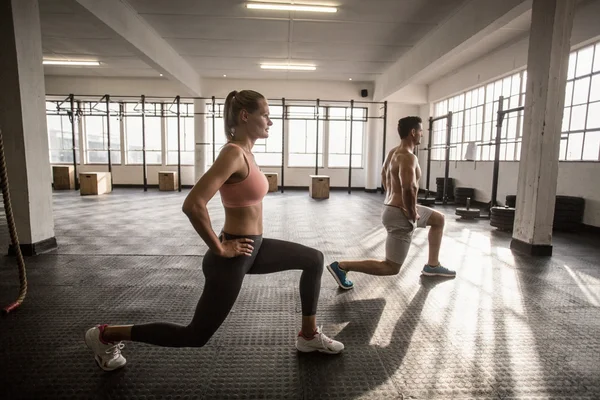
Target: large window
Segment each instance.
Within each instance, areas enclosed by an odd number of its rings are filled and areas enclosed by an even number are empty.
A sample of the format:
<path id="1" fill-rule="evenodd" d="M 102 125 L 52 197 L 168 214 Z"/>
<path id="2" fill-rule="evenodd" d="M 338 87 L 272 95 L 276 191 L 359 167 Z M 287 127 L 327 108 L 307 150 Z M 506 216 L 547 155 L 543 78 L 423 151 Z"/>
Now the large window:
<path id="1" fill-rule="evenodd" d="M 131 164 L 136 165 L 143 164 L 142 110 L 142 103 L 127 103 L 125 106 L 125 122 L 124 126 L 125 132 L 127 164 Z M 145 129 L 146 164 L 151 164 L 158 165 L 162 164 L 162 104 L 158 103 L 145 103 L 145 117 L 144 119 Z"/>
<path id="2" fill-rule="evenodd" d="M 363 153 L 367 116 L 367 108 L 353 108 L 352 123 L 350 116 L 351 108 L 347 107 L 328 107 L 329 142 L 328 161 L 328 167 L 349 167 L 350 155 L 352 153 L 352 168 L 363 168 Z M 350 149 L 350 128 L 352 125 L 352 149 Z"/>
<path id="3" fill-rule="evenodd" d="M 570 54 L 566 89 L 560 150 L 560 160 L 582 161 L 600 161 L 600 42 L 594 46 L 589 46 Z"/>
<path id="4" fill-rule="evenodd" d="M 119 117 L 120 111 L 120 105 L 117 103 L 110 103 L 109 108 L 110 119 L 107 119 L 107 105 L 103 102 L 83 102 L 82 105 L 85 145 L 86 163 L 91 164 L 108 164 L 108 131 L 110 131 L 111 164 L 121 164 L 121 136 L 120 121 Z"/>
<path id="5" fill-rule="evenodd" d="M 195 142 L 194 131 L 194 108 L 193 104 L 180 104 L 180 120 L 179 125 L 181 165 L 194 165 L 194 146 Z M 178 128 L 177 107 L 175 103 L 170 105 L 165 105 L 166 109 L 165 113 L 166 121 L 167 147 L 167 165 L 176 165 L 178 162 L 178 148 L 177 144 Z"/>
<path id="6" fill-rule="evenodd" d="M 72 130 L 74 125 L 75 131 L 75 147 L 79 148 L 79 133 L 77 116 L 72 127 L 70 113 L 71 115 L 70 103 L 66 103 L 61 101 L 51 101 L 46 102 L 47 124 L 49 144 L 49 149 L 50 163 L 73 163 L 73 134 Z M 79 163 L 79 151 L 75 152 L 77 163 Z"/>
<path id="7" fill-rule="evenodd" d="M 453 112 L 453 127 L 451 139 L 451 160 L 463 159 L 467 147 L 471 142 L 477 146 L 476 160 L 494 160 L 495 145 L 490 144 L 495 140 L 499 97 L 504 96 L 503 110 L 525 106 L 526 72 L 525 70 L 448 99 L 435 103 L 434 108 L 434 116 L 443 116 L 449 111 Z M 563 117 L 559 159 L 563 161 L 600 161 L 600 42 L 570 53 L 565 98 L 565 105 Z M 520 111 L 506 114 L 502 125 L 500 153 L 500 160 L 518 160 L 520 156 L 522 139 L 524 112 Z M 445 122 L 434 124 L 432 146 L 439 149 L 432 150 L 432 160 L 442 160 L 446 157 L 441 146 L 445 144 Z"/>
<path id="8" fill-rule="evenodd" d="M 470 159 L 468 152 L 475 145 L 475 160 L 494 160 L 495 146 L 493 142 L 496 135 L 496 123 L 500 96 L 504 97 L 503 110 L 523 106 L 526 74 L 522 71 L 491 83 L 474 89 L 435 104 L 434 108 L 435 116 L 442 116 L 452 112 L 452 127 L 450 139 L 450 160 L 459 160 Z M 503 128 L 501 137 L 500 160 L 518 160 L 520 153 L 521 132 L 523 112 L 514 112 L 506 115 L 503 122 Z M 447 126 L 447 119 L 434 122 L 432 160 L 445 160 L 445 150 Z"/>
<path id="9" fill-rule="evenodd" d="M 323 166 L 323 123 L 322 119 L 319 120 L 318 125 L 319 132 L 318 137 L 318 149 L 317 146 L 317 130 L 316 107 L 312 106 L 288 106 L 287 113 L 289 132 L 288 136 L 289 142 L 288 167 L 314 167 L 317 159 L 319 168 Z M 320 109 L 321 113 L 323 113 L 323 108 Z"/>

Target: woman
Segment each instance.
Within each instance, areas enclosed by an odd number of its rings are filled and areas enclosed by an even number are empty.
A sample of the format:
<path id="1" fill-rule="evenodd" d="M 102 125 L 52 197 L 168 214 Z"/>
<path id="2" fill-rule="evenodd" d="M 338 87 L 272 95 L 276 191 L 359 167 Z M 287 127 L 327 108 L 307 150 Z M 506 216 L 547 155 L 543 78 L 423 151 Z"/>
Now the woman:
<path id="1" fill-rule="evenodd" d="M 226 98 L 224 110 L 225 129 L 228 140 L 213 165 L 201 178 L 189 193 L 183 204 L 183 210 L 198 233 L 209 247 L 202 264 L 206 282 L 191 323 L 186 326 L 163 322 L 135 325 L 119 326 L 99 325 L 88 330 L 85 335 L 86 344 L 94 352 L 97 363 L 103 370 L 113 370 L 124 366 L 126 361 L 120 352 L 124 345 L 120 341 L 134 341 L 169 347 L 203 347 L 225 319 L 235 302 L 246 274 L 264 274 L 301 268 L 300 293 L 302 308 L 302 326 L 296 341 L 296 348 L 302 352 L 317 351 L 332 354 L 340 353 L 344 348 L 343 344 L 326 337 L 316 325 L 316 313 L 323 267 L 323 254 L 319 251 L 299 244 L 273 239 L 263 239 L 262 200 L 268 190 L 268 181 L 257 166 L 251 151 L 257 139 L 268 138 L 268 130 L 272 124 L 266 99 L 259 93 L 249 90 L 231 92 Z M 221 235 L 217 237 L 211 226 L 207 205 L 219 190 L 225 210 L 225 222 Z"/>

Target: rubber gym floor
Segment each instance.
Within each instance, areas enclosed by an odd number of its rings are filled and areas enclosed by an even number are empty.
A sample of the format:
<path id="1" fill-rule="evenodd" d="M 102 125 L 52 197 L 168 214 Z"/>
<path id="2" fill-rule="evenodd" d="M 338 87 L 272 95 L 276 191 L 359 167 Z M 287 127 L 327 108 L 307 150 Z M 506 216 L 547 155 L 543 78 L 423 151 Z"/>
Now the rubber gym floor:
<path id="1" fill-rule="evenodd" d="M 138 323 L 163 320 L 187 324 L 203 288 L 202 256 L 206 248 L 180 209 L 187 190 L 179 192 L 117 188 L 110 195 L 82 197 L 76 191 L 53 193 L 55 229 L 59 249 L 26 260 L 29 292 L 24 304 L 16 311 L 0 319 L 0 399 L 362 399 L 500 399 L 523 398 L 599 399 L 600 395 L 600 236 L 589 233 L 555 233 L 553 257 L 534 258 L 509 251 L 511 234 L 493 229 L 487 220 L 458 221 L 452 206 L 435 206 L 447 215 L 441 262 L 457 271 L 456 280 L 422 279 L 419 272 L 427 259 L 427 231 L 417 230 L 406 262 L 398 276 L 384 277 L 350 274 L 356 289 L 341 292 L 327 271 L 323 274 L 318 320 L 327 334 L 345 343 L 346 349 L 341 355 L 298 354 L 293 346 L 300 324 L 299 271 L 247 277 L 240 295 L 227 320 L 203 349 L 170 349 L 128 342 L 123 351 L 128 363 L 125 368 L 107 374 L 98 368 L 83 341 L 84 330 L 98 323 Z M 298 242 L 324 251 L 326 261 L 383 257 L 385 232 L 380 223 L 382 194 L 333 191 L 329 200 L 313 201 L 304 190 L 269 194 L 264 201 L 265 236 Z M 0 258 L 0 306 L 13 302 L 18 292 L 18 272 L 14 257 Z M 209 204 L 214 230 L 220 229 L 224 216 L 218 197 Z M 0 217 L 0 242 L 6 250 L 9 241 L 5 216 Z"/>

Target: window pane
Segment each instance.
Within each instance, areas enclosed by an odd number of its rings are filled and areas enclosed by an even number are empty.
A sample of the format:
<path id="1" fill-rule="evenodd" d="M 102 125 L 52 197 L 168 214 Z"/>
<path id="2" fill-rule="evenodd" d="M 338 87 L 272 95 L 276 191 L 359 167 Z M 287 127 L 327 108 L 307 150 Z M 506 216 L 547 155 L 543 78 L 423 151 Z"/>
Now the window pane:
<path id="1" fill-rule="evenodd" d="M 582 105 L 573 107 L 571 116 L 571 120 L 570 131 L 583 130 L 585 125 L 586 111 L 587 105 Z"/>
<path id="2" fill-rule="evenodd" d="M 581 133 L 571 133 L 569 136 L 567 148 L 567 160 L 581 160 L 582 152 L 583 139 L 584 133 L 580 132 Z"/>
<path id="3" fill-rule="evenodd" d="M 570 106 L 572 105 L 573 87 L 573 81 L 569 81 L 566 85 L 565 96 L 565 107 Z"/>
<path id="4" fill-rule="evenodd" d="M 567 141 L 566 139 L 561 139 L 560 144 L 559 160 L 566 160 Z"/>
<path id="5" fill-rule="evenodd" d="M 600 71 L 600 44 L 597 44 L 595 50 L 594 62 L 593 69 L 594 72 Z"/>
<path id="6" fill-rule="evenodd" d="M 589 104 L 589 107 L 587 119 L 587 129 L 593 129 L 600 128 L 600 102 L 595 102 L 597 103 L 593 103 Z"/>
<path id="7" fill-rule="evenodd" d="M 518 95 L 520 94 L 520 89 L 521 85 L 520 78 L 520 73 L 518 74 L 516 74 L 512 77 L 511 92 L 510 91 L 511 96 Z"/>
<path id="8" fill-rule="evenodd" d="M 589 74 L 591 73 L 592 68 L 593 46 L 591 46 L 586 48 L 579 51 L 578 52 L 577 58 L 576 77 Z"/>
<path id="9" fill-rule="evenodd" d="M 574 86 L 573 105 L 585 104 L 588 100 L 589 87 L 590 83 L 590 77 L 576 80 Z"/>
<path id="10" fill-rule="evenodd" d="M 562 123 L 562 127 L 561 131 L 564 132 L 568 132 L 569 130 L 570 115 L 571 109 L 570 107 L 565 107 L 564 110 Z"/>
<path id="11" fill-rule="evenodd" d="M 590 98 L 590 102 L 599 101 L 600 101 L 600 75 L 596 75 L 592 77 L 591 88 Z"/>
<path id="12" fill-rule="evenodd" d="M 599 161 L 600 143 L 600 131 L 594 131 L 592 132 L 587 132 L 585 136 L 585 140 L 582 159 L 592 161 Z"/>

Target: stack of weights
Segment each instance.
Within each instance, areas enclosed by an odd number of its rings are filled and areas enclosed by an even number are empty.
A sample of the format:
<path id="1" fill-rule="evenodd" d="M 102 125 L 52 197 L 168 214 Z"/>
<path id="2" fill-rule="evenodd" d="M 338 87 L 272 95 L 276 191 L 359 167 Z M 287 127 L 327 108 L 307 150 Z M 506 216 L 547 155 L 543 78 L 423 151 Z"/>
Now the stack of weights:
<path id="1" fill-rule="evenodd" d="M 473 199 L 474 197 L 474 188 L 460 187 L 456 187 L 455 192 L 455 204 L 458 205 L 466 205 L 467 198 L 469 198 Z"/>
<path id="2" fill-rule="evenodd" d="M 554 230 L 563 231 L 574 231 L 578 229 L 582 223 L 585 204 L 584 198 L 571 196 L 557 195 L 555 204 L 553 228 Z M 509 207 L 516 207 L 516 195 L 506 195 L 506 205 Z"/>
<path id="3" fill-rule="evenodd" d="M 500 230 L 512 232 L 514 223 L 515 213 L 515 208 L 511 207 L 492 207 L 490 211 L 490 225 L 495 227 Z"/>
<path id="4" fill-rule="evenodd" d="M 554 215 L 553 229 L 563 231 L 575 231 L 580 228 L 583 218 L 585 202 L 584 198 L 571 196 L 557 195 L 556 200 Z"/>
<path id="5" fill-rule="evenodd" d="M 436 193 L 436 198 L 434 198 L 438 201 L 443 201 L 444 184 L 445 178 L 443 177 L 437 177 L 436 180 L 436 186 L 437 184 Z M 453 180 L 452 178 L 448 178 L 447 196 L 449 201 L 453 201 L 454 197 L 454 187 Z"/>

